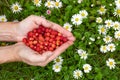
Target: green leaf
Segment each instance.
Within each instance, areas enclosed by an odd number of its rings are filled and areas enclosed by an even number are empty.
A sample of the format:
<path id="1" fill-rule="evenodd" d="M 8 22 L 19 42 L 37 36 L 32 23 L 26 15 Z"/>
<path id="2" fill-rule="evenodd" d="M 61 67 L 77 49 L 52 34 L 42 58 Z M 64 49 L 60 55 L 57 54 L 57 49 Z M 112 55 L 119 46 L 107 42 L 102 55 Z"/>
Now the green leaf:
<path id="1" fill-rule="evenodd" d="M 69 75 L 65 75 L 64 78 L 64 80 L 69 80 Z"/>
<path id="2" fill-rule="evenodd" d="M 102 74 L 99 72 L 95 77 L 95 79 L 93 80 L 102 80 Z"/>
<path id="3" fill-rule="evenodd" d="M 68 5 L 65 9 L 67 11 L 72 11 L 70 10 L 74 7 L 72 5 Z"/>
<path id="4" fill-rule="evenodd" d="M 64 4 L 69 4 L 69 0 L 62 0 Z"/>

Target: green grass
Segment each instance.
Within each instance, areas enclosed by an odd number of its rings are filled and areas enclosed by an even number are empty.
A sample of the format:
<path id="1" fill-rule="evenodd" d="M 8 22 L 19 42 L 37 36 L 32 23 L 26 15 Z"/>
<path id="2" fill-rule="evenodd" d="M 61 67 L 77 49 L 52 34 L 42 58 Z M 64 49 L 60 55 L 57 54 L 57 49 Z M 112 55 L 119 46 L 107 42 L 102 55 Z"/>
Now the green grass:
<path id="1" fill-rule="evenodd" d="M 106 65 L 106 60 L 109 58 L 114 58 L 116 62 L 119 62 L 120 60 L 120 41 L 117 41 L 113 42 L 118 44 L 118 45 L 116 49 L 117 50 L 112 53 L 110 52 L 104 54 L 100 52 L 100 46 L 101 46 L 103 42 L 102 37 L 98 32 L 98 30 L 97 28 L 99 24 L 96 23 L 96 17 L 102 17 L 104 22 L 107 19 L 111 19 L 114 21 L 120 21 L 120 17 L 114 17 L 113 14 L 115 6 L 114 0 L 82 0 L 84 1 L 80 4 L 77 3 L 77 0 L 61 0 L 63 4 L 63 7 L 59 9 L 51 9 L 52 13 L 49 15 L 46 14 L 46 10 L 49 9 L 44 6 L 45 0 L 42 0 L 42 4 L 41 7 L 37 7 L 33 4 L 32 0 L 0 0 L 0 15 L 1 15 L 5 14 L 9 22 L 10 21 L 17 20 L 21 21 L 22 20 L 28 16 L 32 14 L 37 15 L 42 15 L 44 16 L 49 20 L 59 24 L 60 24 L 62 27 L 64 23 L 68 22 L 72 24 L 71 19 L 72 15 L 73 15 L 84 9 L 87 10 L 88 14 L 88 18 L 84 19 L 82 24 L 78 26 L 73 25 L 73 29 L 72 32 L 76 38 L 75 44 L 70 47 L 62 54 L 60 55 L 62 56 L 64 60 L 62 65 L 62 69 L 59 73 L 55 73 L 52 69 L 53 62 L 49 63 L 45 68 L 32 66 L 22 63 L 18 62 L 12 63 L 8 63 L 0 65 L 0 80 L 30 80 L 33 78 L 36 80 L 74 80 L 73 75 L 73 71 L 77 69 L 83 70 L 82 68 L 83 64 L 87 63 L 91 65 L 92 66 L 92 70 L 89 74 L 83 73 L 83 77 L 80 79 L 78 80 L 120 80 L 120 64 L 117 64 L 115 69 L 111 70 Z M 12 4 L 17 1 L 21 4 L 21 5 L 23 9 L 21 13 L 13 14 L 10 8 L 10 4 L 11 6 Z M 82 49 L 86 51 L 90 54 L 95 54 L 87 57 L 89 58 L 86 61 L 81 59 L 80 58 L 77 52 L 77 49 Z M 107 10 L 106 14 L 104 15 L 99 15 L 97 11 L 101 5 L 105 5 Z M 94 43 L 93 41 L 91 45 L 87 44 L 91 41 L 88 39 L 92 36 L 97 40 Z M 0 44 L 1 46 L 14 44 L 15 43 L 4 42 L 0 42 Z M 109 5 L 111 2 L 113 5 L 111 8 Z M 97 37 L 99 36 L 102 38 L 98 40 Z M 91 7 L 91 4 L 94 4 L 94 7 Z M 82 38 L 85 37 L 85 38 L 83 41 Z M 112 32 L 109 33 L 112 34 Z"/>

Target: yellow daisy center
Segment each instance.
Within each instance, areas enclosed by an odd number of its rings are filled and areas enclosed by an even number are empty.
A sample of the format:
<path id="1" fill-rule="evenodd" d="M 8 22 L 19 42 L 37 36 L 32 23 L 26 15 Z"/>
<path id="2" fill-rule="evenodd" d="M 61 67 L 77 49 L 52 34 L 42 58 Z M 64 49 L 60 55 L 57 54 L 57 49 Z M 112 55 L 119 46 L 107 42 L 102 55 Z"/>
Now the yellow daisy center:
<path id="1" fill-rule="evenodd" d="M 78 22 L 79 20 L 79 18 L 76 18 L 75 21 Z"/>
<path id="2" fill-rule="evenodd" d="M 114 27 L 117 28 L 118 28 L 119 25 L 115 24 Z"/>
<path id="3" fill-rule="evenodd" d="M 110 65 L 113 65 L 113 62 L 109 62 Z"/>
<path id="4" fill-rule="evenodd" d="M 5 18 L 0 19 L 2 20 L 3 23 L 5 20 Z"/>
<path id="5" fill-rule="evenodd" d="M 35 4 L 38 4 L 39 2 L 39 0 L 34 0 Z"/>
<path id="6" fill-rule="evenodd" d="M 83 68 L 86 70 L 88 70 L 88 67 Z"/>
<path id="7" fill-rule="evenodd" d="M 65 26 L 65 27 L 68 31 L 69 27 L 69 26 Z"/>
<path id="8" fill-rule="evenodd" d="M 85 16 L 85 13 L 81 13 L 82 16 Z"/>
<path id="9" fill-rule="evenodd" d="M 109 22 L 107 24 L 109 27 L 111 23 Z"/>
<path id="10" fill-rule="evenodd" d="M 110 46 L 110 49 L 113 49 L 113 46 Z"/>
<path id="11" fill-rule="evenodd" d="M 105 10 L 104 7 L 101 7 L 100 10 L 102 12 L 106 11 Z"/>
<path id="12" fill-rule="evenodd" d="M 80 73 L 78 72 L 75 74 L 78 76 L 80 76 Z"/>
<path id="13" fill-rule="evenodd" d="M 51 2 L 48 2 L 48 6 L 52 5 L 51 4 Z"/>
<path id="14" fill-rule="evenodd" d="M 85 57 L 86 55 L 87 54 L 83 53 L 82 56 Z"/>
<path id="15" fill-rule="evenodd" d="M 60 69 L 59 68 L 58 64 L 57 66 L 55 66 L 56 69 Z"/>
<path id="16" fill-rule="evenodd" d="M 60 59 L 58 58 L 57 57 L 56 62 L 60 62 Z"/>
<path id="17" fill-rule="evenodd" d="M 106 47 L 104 45 L 103 50 L 106 50 Z"/>
<path id="18" fill-rule="evenodd" d="M 55 2 L 55 5 L 58 6 L 59 6 L 59 2 Z"/>
<path id="19" fill-rule="evenodd" d="M 117 36 L 120 36 L 120 33 L 118 33 Z"/>
<path id="20" fill-rule="evenodd" d="M 120 14 L 120 9 L 118 9 L 117 12 L 117 14 Z"/>
<path id="21" fill-rule="evenodd" d="M 18 10 L 18 6 L 14 6 L 14 10 Z"/>
<path id="22" fill-rule="evenodd" d="M 98 20 L 99 24 L 101 21 L 99 18 Z"/>
<path id="23" fill-rule="evenodd" d="M 101 32 L 105 32 L 105 28 L 103 26 L 101 29 Z"/>
<path id="24" fill-rule="evenodd" d="M 108 37 L 106 37 L 106 40 L 109 41 L 111 39 Z"/>

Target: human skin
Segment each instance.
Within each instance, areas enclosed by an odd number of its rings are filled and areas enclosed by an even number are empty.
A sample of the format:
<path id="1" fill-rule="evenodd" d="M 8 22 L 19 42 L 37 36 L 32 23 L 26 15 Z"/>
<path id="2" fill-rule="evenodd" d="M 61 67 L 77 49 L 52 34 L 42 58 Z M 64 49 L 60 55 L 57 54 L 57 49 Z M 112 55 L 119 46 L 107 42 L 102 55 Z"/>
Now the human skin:
<path id="1" fill-rule="evenodd" d="M 39 66 L 45 66 L 54 59 L 67 49 L 68 47 L 72 45 L 75 40 L 75 38 L 72 34 L 72 33 L 66 30 L 59 25 L 50 21 L 47 20 L 41 17 L 33 15 L 30 16 L 19 22 L 12 22 L 0 23 L 0 41 L 9 41 L 18 42 L 15 44 L 10 46 L 0 47 L 0 64 L 10 62 L 18 62 L 18 61 L 26 63 L 30 65 Z M 68 41 L 67 42 L 63 44 L 55 50 L 53 51 L 48 51 L 42 54 L 42 55 L 26 46 L 22 41 L 23 38 L 27 37 L 27 33 L 35 28 L 38 28 L 39 26 L 40 25 L 44 25 L 42 26 L 48 27 L 57 31 L 61 33 L 66 37 L 68 38 Z"/>

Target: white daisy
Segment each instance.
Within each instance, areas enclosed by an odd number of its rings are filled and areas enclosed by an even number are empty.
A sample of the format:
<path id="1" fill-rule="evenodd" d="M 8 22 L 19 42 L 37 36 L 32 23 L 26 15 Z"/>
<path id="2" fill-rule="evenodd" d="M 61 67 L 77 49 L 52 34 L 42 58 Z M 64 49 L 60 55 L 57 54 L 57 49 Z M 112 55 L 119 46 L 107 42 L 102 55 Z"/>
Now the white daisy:
<path id="1" fill-rule="evenodd" d="M 105 36 L 103 39 L 105 43 L 109 43 L 112 42 L 112 37 L 110 36 Z"/>
<path id="2" fill-rule="evenodd" d="M 114 16 L 120 17 L 120 8 L 116 7 L 116 10 L 115 8 L 113 15 L 114 13 Z"/>
<path id="3" fill-rule="evenodd" d="M 89 64 L 84 64 L 83 67 L 85 73 L 89 73 L 92 69 L 92 66 Z"/>
<path id="4" fill-rule="evenodd" d="M 1 15 L 0 18 L 0 22 L 7 22 L 7 19 L 5 15 Z"/>
<path id="5" fill-rule="evenodd" d="M 111 43 L 109 44 L 108 45 L 107 50 L 112 52 L 116 50 L 115 46 L 116 48 L 115 44 Z"/>
<path id="6" fill-rule="evenodd" d="M 83 0 L 78 0 L 79 5 Z"/>
<path id="7" fill-rule="evenodd" d="M 89 39 L 94 42 L 95 40 L 95 38 L 91 37 Z"/>
<path id="8" fill-rule="evenodd" d="M 103 47 L 103 44 L 100 48 L 100 50 L 102 53 L 106 53 L 108 51 L 107 46 L 108 45 L 104 45 Z"/>
<path id="9" fill-rule="evenodd" d="M 96 18 L 96 22 L 98 23 L 102 23 L 102 21 L 103 21 L 101 17 L 97 17 L 99 18 Z"/>
<path id="10" fill-rule="evenodd" d="M 74 14 L 71 19 L 72 23 L 76 25 L 80 25 L 82 22 L 82 17 L 78 14 Z"/>
<path id="11" fill-rule="evenodd" d="M 87 18 L 88 14 L 89 13 L 85 10 L 81 10 L 80 12 L 79 10 L 79 14 L 80 14 L 82 18 Z"/>
<path id="12" fill-rule="evenodd" d="M 61 8 L 62 6 L 62 2 L 59 1 L 61 0 L 56 0 L 54 3 L 54 7 L 57 8 Z"/>
<path id="13" fill-rule="evenodd" d="M 80 49 L 77 50 L 78 54 L 80 54 L 84 52 L 84 50 Z"/>
<path id="14" fill-rule="evenodd" d="M 60 64 L 54 64 L 53 67 L 54 72 L 60 72 L 62 67 Z"/>
<path id="15" fill-rule="evenodd" d="M 113 23 L 113 29 L 116 30 L 120 30 L 120 22 L 116 21 L 114 22 Z"/>
<path id="16" fill-rule="evenodd" d="M 87 44 L 91 45 L 93 43 L 90 42 Z"/>
<path id="17" fill-rule="evenodd" d="M 97 39 L 99 40 L 100 38 L 98 35 Z"/>
<path id="18" fill-rule="evenodd" d="M 105 14 L 106 11 L 105 6 L 101 6 L 99 10 L 98 9 L 99 14 L 102 14 L 100 15 Z"/>
<path id="19" fill-rule="evenodd" d="M 53 8 L 54 6 L 54 1 L 47 0 L 49 1 L 45 2 L 45 6 L 49 8 Z"/>
<path id="20" fill-rule="evenodd" d="M 106 64 L 110 69 L 114 69 L 116 65 L 115 66 L 116 63 L 114 59 L 110 58 L 107 60 L 106 59 Z"/>
<path id="21" fill-rule="evenodd" d="M 60 56 L 58 56 L 58 57 L 54 59 L 54 63 L 57 64 L 55 63 L 59 64 L 62 64 L 63 60 L 64 59 Z"/>
<path id="22" fill-rule="evenodd" d="M 17 2 L 14 4 L 12 4 L 11 8 L 13 13 L 16 13 L 21 12 L 22 8 L 20 4 Z"/>
<path id="23" fill-rule="evenodd" d="M 77 51 L 79 55 L 81 58 L 82 59 L 86 60 L 88 56 L 88 53 L 85 53 L 87 52 L 81 49 L 80 49 Z"/>
<path id="24" fill-rule="evenodd" d="M 98 26 L 99 30 L 98 28 L 99 34 L 103 34 L 106 35 L 107 31 L 106 27 L 102 25 L 100 25 Z"/>
<path id="25" fill-rule="evenodd" d="M 34 5 L 36 5 L 38 7 L 42 6 L 41 5 L 41 0 L 33 0 Z"/>
<path id="26" fill-rule="evenodd" d="M 94 7 L 94 4 L 91 4 L 91 7 Z"/>
<path id="27" fill-rule="evenodd" d="M 120 29 L 118 32 L 117 30 L 114 34 L 114 37 L 119 40 L 120 40 Z"/>
<path id="28" fill-rule="evenodd" d="M 80 70 L 78 69 L 73 72 L 73 77 L 76 79 L 78 79 L 83 76 L 83 72 Z"/>
<path id="29" fill-rule="evenodd" d="M 120 0 L 115 0 L 115 3 L 117 7 L 120 7 Z"/>
<path id="30" fill-rule="evenodd" d="M 112 4 L 109 4 L 109 6 L 112 6 Z"/>
<path id="31" fill-rule="evenodd" d="M 72 25 L 67 22 L 67 24 L 66 22 L 63 26 L 66 30 L 71 31 L 72 31 Z"/>
<path id="32" fill-rule="evenodd" d="M 113 24 L 112 20 L 106 20 L 105 23 L 106 28 L 109 28 L 113 26 Z"/>

